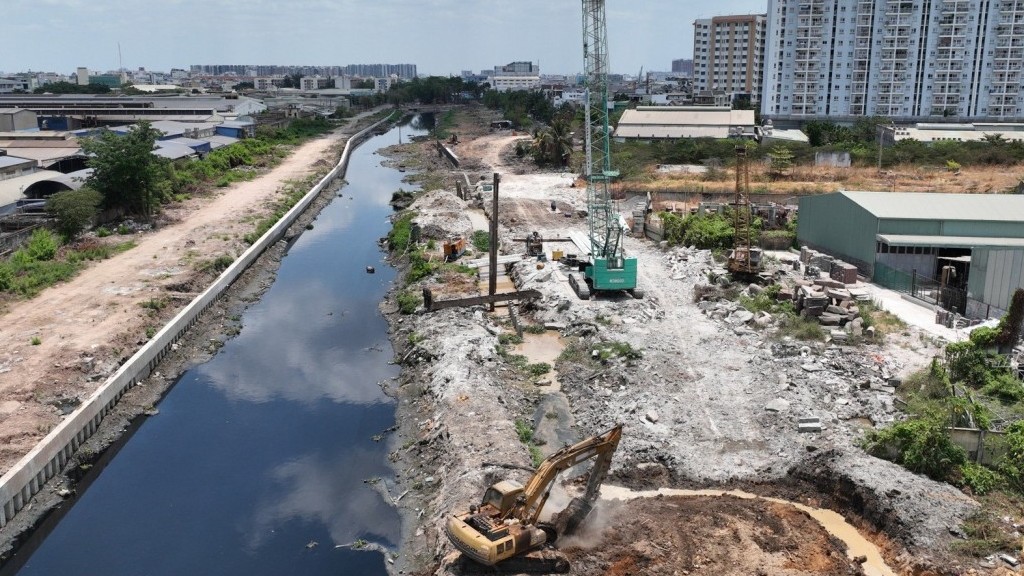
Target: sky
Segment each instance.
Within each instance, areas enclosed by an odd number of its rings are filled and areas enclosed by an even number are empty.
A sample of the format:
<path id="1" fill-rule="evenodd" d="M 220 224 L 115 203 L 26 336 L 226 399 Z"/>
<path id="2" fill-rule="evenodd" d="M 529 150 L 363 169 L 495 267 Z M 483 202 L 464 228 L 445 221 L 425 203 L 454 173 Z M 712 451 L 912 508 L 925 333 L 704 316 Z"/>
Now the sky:
<path id="1" fill-rule="evenodd" d="M 198 64 L 343 65 L 348 64 L 415 63 L 421 75 L 450 75 L 465 70 L 479 71 L 518 60 L 539 62 L 542 73 L 574 73 L 582 70 L 582 0 L 5 0 L 4 48 L 0 50 L 0 70 L 9 73 L 31 70 L 69 74 L 81 65 L 97 72 L 119 69 L 118 44 L 124 68 L 163 71 Z M 693 20 L 719 15 L 765 13 L 768 0 L 718 0 L 710 3 L 685 0 L 607 0 L 610 69 L 618 73 L 671 70 L 672 59 L 692 57 Z"/>

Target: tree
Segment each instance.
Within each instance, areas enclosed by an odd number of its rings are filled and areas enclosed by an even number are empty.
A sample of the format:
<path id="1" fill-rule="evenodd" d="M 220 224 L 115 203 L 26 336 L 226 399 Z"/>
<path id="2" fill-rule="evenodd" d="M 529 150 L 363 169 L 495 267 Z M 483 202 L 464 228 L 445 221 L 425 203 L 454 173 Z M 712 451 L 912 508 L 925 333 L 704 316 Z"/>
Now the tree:
<path id="1" fill-rule="evenodd" d="M 103 196 L 97 191 L 86 187 L 76 190 L 70 190 L 56 193 L 49 197 L 46 203 L 46 211 L 56 218 L 58 231 L 68 240 L 72 240 L 90 225 L 98 213 L 98 209 L 103 200 Z"/>
<path id="2" fill-rule="evenodd" d="M 123 210 L 128 213 L 149 217 L 162 198 L 159 191 L 167 173 L 162 167 L 167 161 L 152 154 L 160 132 L 144 121 L 131 128 L 125 136 L 106 131 L 98 137 L 83 139 L 80 146 L 89 157 L 88 166 L 94 169 L 92 176 L 85 183 L 103 195 L 103 207 Z"/>
<path id="3" fill-rule="evenodd" d="M 248 89 L 250 90 L 255 88 L 254 83 L 250 81 L 244 81 L 233 85 L 232 89 L 236 91 L 240 91 Z"/>
<path id="4" fill-rule="evenodd" d="M 793 164 L 793 160 L 794 156 L 792 151 L 784 145 L 780 144 L 772 148 L 768 153 L 770 164 L 770 172 L 773 177 L 778 178 L 786 175 Z"/>

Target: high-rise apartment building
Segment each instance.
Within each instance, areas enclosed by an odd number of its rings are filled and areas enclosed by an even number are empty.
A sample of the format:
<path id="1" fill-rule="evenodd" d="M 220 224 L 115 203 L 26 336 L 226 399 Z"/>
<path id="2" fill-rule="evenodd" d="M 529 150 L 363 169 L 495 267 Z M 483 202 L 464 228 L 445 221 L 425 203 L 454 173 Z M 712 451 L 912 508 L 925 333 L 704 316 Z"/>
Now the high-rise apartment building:
<path id="1" fill-rule="evenodd" d="M 672 62 L 671 69 L 672 73 L 680 74 L 692 77 L 693 73 L 694 65 L 693 59 L 674 59 Z"/>
<path id="2" fill-rule="evenodd" d="M 709 19 L 699 19 L 694 22 L 694 50 L 693 67 L 694 89 L 698 91 L 713 90 L 722 90 L 728 93 L 750 93 L 753 101 L 758 101 L 762 84 L 766 27 L 766 15 L 739 15 L 735 16 L 719 16 Z"/>
<path id="3" fill-rule="evenodd" d="M 1024 57 L 1024 0 L 932 0 L 926 3 L 907 0 L 769 0 L 765 79 L 761 105 L 762 114 L 778 117 L 881 115 L 909 120 L 945 117 L 1018 120 L 1024 117 L 1024 101 L 1021 97 Z"/>

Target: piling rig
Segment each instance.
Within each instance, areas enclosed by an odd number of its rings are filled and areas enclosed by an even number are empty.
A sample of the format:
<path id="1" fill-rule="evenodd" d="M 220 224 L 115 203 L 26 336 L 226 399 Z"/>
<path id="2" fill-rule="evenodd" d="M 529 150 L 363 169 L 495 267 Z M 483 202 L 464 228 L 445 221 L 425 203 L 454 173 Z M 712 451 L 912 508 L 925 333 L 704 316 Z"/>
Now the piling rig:
<path id="1" fill-rule="evenodd" d="M 605 0 L 583 0 L 583 41 L 586 85 L 585 90 L 585 157 L 584 174 L 587 184 L 588 235 L 579 247 L 587 257 L 580 267 L 580 272 L 570 274 L 569 281 L 577 295 L 586 300 L 594 292 L 626 291 L 639 299 L 643 294 L 637 287 L 637 259 L 625 256 L 622 246 L 622 225 L 619 214 L 614 211 L 609 186 L 612 179 L 619 175 L 611 166 L 609 115 L 608 72 L 609 66 Z"/>

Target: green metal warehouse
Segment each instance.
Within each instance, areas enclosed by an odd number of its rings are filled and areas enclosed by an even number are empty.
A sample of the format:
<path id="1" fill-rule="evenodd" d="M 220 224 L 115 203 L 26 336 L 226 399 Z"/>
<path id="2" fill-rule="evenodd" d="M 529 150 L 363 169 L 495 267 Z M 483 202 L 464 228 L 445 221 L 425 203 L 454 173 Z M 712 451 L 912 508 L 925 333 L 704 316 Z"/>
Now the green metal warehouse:
<path id="1" fill-rule="evenodd" d="M 970 318 L 1000 317 L 1008 307 L 1013 292 L 1024 285 L 1024 195 L 908 193 L 841 191 L 835 193 L 802 197 L 799 202 L 798 237 L 800 244 L 844 260 L 857 266 L 861 273 L 882 285 L 939 303 Z"/>

